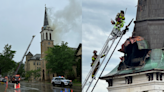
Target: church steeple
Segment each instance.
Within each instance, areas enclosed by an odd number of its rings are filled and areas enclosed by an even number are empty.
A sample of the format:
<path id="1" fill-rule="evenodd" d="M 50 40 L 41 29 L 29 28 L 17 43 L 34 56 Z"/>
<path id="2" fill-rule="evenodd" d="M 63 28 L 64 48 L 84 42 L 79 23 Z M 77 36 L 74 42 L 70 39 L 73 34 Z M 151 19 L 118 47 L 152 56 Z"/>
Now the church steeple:
<path id="1" fill-rule="evenodd" d="M 47 9 L 45 5 L 45 13 L 44 18 L 44 22 L 43 26 L 45 26 L 49 25 L 48 20 L 47 13 Z"/>
<path id="2" fill-rule="evenodd" d="M 47 9 L 45 5 L 44 21 L 43 26 L 41 29 L 41 33 L 40 31 L 41 35 L 41 41 L 46 40 L 52 40 L 52 38 L 53 34 L 52 36 L 53 28 L 52 30 L 48 22 L 48 20 Z"/>
<path id="3" fill-rule="evenodd" d="M 133 36 L 140 36 L 144 38 L 147 42 L 149 46 L 150 49 L 164 48 L 164 41 L 163 37 L 164 33 L 164 25 L 163 27 L 164 23 L 164 8 L 162 8 L 164 3 L 164 0 L 138 0 L 137 16 L 136 17 L 135 25 L 133 33 Z"/>

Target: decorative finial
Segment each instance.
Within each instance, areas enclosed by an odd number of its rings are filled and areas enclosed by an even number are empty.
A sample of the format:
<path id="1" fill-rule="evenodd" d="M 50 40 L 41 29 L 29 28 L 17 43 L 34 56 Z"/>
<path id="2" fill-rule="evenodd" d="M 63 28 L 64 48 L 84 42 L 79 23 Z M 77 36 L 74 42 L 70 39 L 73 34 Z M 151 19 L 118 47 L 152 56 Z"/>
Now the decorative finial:
<path id="1" fill-rule="evenodd" d="M 45 7 L 46 9 L 46 5 L 45 3 Z"/>

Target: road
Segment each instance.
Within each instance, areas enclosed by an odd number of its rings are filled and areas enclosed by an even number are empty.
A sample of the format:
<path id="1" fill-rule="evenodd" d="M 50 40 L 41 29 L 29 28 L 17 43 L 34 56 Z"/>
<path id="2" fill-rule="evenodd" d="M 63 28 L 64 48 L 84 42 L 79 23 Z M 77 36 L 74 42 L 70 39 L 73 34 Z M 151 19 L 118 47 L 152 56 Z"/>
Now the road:
<path id="1" fill-rule="evenodd" d="M 29 83 L 24 81 L 20 81 L 22 82 L 15 84 L 17 83 L 11 83 L 9 82 L 5 84 L 0 83 L 0 92 L 81 92 L 81 91 L 80 87 L 74 86 L 73 85 L 70 89 L 69 85 L 68 87 L 53 86 L 49 83 L 39 82 L 31 82 Z"/>

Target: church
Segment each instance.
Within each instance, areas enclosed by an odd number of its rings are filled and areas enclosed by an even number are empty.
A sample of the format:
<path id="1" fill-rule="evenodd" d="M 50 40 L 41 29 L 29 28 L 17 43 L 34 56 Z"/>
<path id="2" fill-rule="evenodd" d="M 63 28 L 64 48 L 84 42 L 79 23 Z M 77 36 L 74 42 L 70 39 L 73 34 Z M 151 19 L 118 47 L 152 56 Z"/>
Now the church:
<path id="1" fill-rule="evenodd" d="M 57 76 L 56 73 L 48 73 L 50 72 L 46 69 L 46 65 L 47 61 L 43 58 L 47 55 L 45 53 L 48 49 L 49 48 L 54 46 L 53 39 L 52 40 L 53 33 L 52 35 L 53 29 L 51 29 L 49 25 L 47 11 L 45 6 L 44 20 L 43 27 L 41 29 L 41 33 L 40 31 L 41 36 L 41 40 L 40 44 L 41 48 L 41 54 L 38 54 L 34 55 L 30 52 L 28 52 L 27 56 L 26 54 L 25 68 L 25 72 L 28 71 L 33 70 L 37 70 L 35 69 L 41 68 L 41 73 L 39 74 L 41 74 L 40 78 L 37 78 L 37 80 L 41 80 L 42 81 L 47 80 L 45 81 L 50 80 L 54 77 Z M 79 48 L 71 48 L 76 51 L 75 56 L 76 56 L 78 60 L 75 61 L 82 63 L 81 62 L 81 60 L 79 62 L 79 58 L 80 60 L 81 58 L 82 52 L 82 44 L 80 43 L 78 47 Z M 77 78 L 80 82 L 81 80 L 81 73 L 78 73 L 77 71 L 77 66 L 76 66 L 72 66 L 75 73 L 75 78 Z M 78 67 L 80 67 L 81 70 L 81 66 L 79 66 Z M 30 79 L 33 80 L 33 78 Z"/>

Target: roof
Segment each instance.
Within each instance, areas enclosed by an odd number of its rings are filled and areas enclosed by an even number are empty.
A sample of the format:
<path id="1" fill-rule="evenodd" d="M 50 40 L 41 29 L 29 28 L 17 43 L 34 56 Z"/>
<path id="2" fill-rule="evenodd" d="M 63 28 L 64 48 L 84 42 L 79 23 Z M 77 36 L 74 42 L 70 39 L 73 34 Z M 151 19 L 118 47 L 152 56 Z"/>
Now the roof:
<path id="1" fill-rule="evenodd" d="M 25 56 L 33 56 L 33 55 L 29 50 L 29 53 Z"/>
<path id="2" fill-rule="evenodd" d="M 41 54 L 37 54 L 35 55 L 28 60 L 40 60 L 41 56 Z"/>
<path id="3" fill-rule="evenodd" d="M 44 25 L 42 26 L 46 26 L 50 23 L 48 23 L 48 20 L 46 8 L 45 6 L 45 10 L 44 21 Z"/>
<path id="4" fill-rule="evenodd" d="M 76 50 L 75 54 L 76 52 L 76 56 L 77 55 L 79 51 L 82 46 L 81 42 Z M 81 52 L 80 55 L 82 54 Z"/>
<path id="5" fill-rule="evenodd" d="M 146 58 L 145 65 L 139 67 L 131 68 L 123 70 L 118 71 L 118 69 L 117 71 L 119 65 L 118 65 L 109 73 L 99 78 L 101 79 L 112 78 L 112 77 L 124 75 L 137 73 L 149 71 L 153 70 L 157 70 L 162 71 L 160 70 L 164 71 L 164 51 L 163 51 L 160 49 L 153 49 L 151 52 L 150 56 L 147 60 Z"/>

